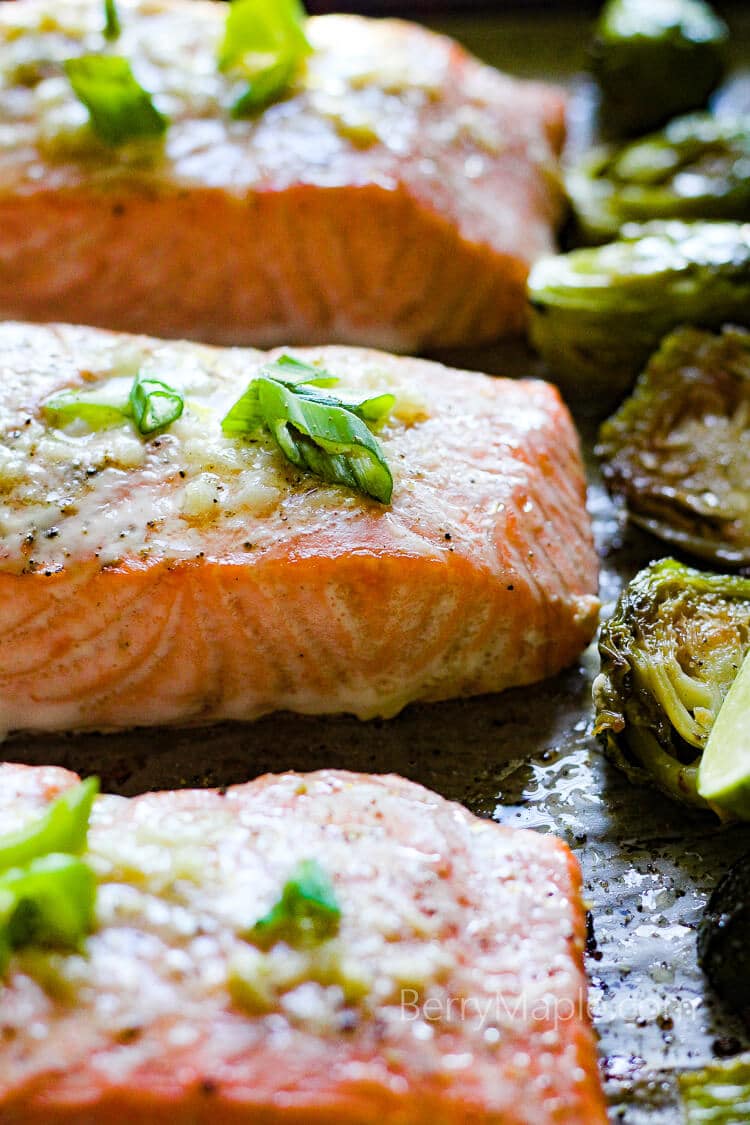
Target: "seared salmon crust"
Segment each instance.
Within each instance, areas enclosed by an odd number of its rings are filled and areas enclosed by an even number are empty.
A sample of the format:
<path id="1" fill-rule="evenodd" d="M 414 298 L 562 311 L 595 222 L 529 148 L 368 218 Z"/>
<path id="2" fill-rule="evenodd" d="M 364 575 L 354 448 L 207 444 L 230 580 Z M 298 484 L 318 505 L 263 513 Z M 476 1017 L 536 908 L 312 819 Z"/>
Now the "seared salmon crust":
<path id="1" fill-rule="evenodd" d="M 354 343 L 402 351 L 483 342 L 523 330 L 526 280 L 530 263 L 553 250 L 554 229 L 563 208 L 557 157 L 564 135 L 564 95 L 552 87 L 514 80 L 476 61 L 454 42 L 413 24 L 336 15 L 310 19 L 308 32 L 314 51 L 305 69 L 283 99 L 245 120 L 234 120 L 230 112 L 237 85 L 217 71 L 216 54 L 227 6 L 200 0 L 119 0 L 122 34 L 112 45 L 103 38 L 102 0 L 21 0 L 0 6 L 0 316 L 39 321 L 64 320 L 223 344 Z M 113 148 L 97 141 L 63 74 L 62 63 L 73 56 L 104 51 L 124 55 L 171 122 L 165 142 L 137 141 Z"/>
<path id="2" fill-rule="evenodd" d="M 390 391 L 396 398 L 390 420 L 378 437 L 395 481 L 391 506 L 300 471 L 286 460 L 268 433 L 239 438 L 223 436 L 220 421 L 268 357 L 249 350 L 226 350 L 106 333 L 95 329 L 1 324 L 0 409 L 0 720 L 6 729 L 91 729 L 251 718 L 273 710 L 391 716 L 409 702 L 493 692 L 548 677 L 573 661 L 593 635 L 597 614 L 597 563 L 585 506 L 585 485 L 575 430 L 556 389 L 542 382 L 507 380 L 445 369 L 436 363 L 341 347 L 294 351 L 341 378 L 336 390 L 360 397 Z M 99 433 L 80 420 L 56 429 L 44 414 L 44 402 L 57 391 L 101 389 L 125 399 L 135 371 L 177 387 L 185 396 L 185 412 L 168 430 L 143 439 L 129 420 Z"/>
<path id="3" fill-rule="evenodd" d="M 99 797 L 94 810 L 87 857 L 98 876 L 97 922 L 80 955 L 26 948 L 13 955 L 1 995 L 0 1120 L 4 1125 L 45 1125 L 262 1123 L 273 1125 L 595 1125 L 605 1122 L 582 970 L 584 924 L 579 868 L 565 844 L 551 837 L 502 828 L 402 778 L 326 772 L 269 776 L 226 791 L 176 791 L 133 798 Z M 296 862 L 313 858 L 331 879 L 342 916 L 338 935 L 302 952 L 282 943 L 263 954 L 237 934 L 267 911 Z M 63 769 L 0 766 L 0 818 L 4 826 L 24 824 L 77 778 Z M 243 973 L 254 1010 L 235 1000 L 227 980 Z"/>

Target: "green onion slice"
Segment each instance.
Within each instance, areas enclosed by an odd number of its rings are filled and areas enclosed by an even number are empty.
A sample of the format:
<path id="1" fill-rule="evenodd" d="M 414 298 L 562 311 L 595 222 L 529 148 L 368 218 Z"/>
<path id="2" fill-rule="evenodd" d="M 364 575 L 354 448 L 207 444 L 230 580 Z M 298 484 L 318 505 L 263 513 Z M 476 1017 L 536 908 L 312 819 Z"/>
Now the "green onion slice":
<path id="1" fill-rule="evenodd" d="M 17 868 L 51 853 L 64 853 L 75 855 L 82 853 L 86 849 L 89 820 L 94 800 L 99 790 L 99 780 L 92 776 L 62 793 L 48 808 L 43 815 L 24 828 L 0 836 L 0 874 L 11 868 Z"/>
<path id="2" fill-rule="evenodd" d="M 245 116 L 276 98 L 289 85 L 302 61 L 313 51 L 305 34 L 306 15 L 300 0 L 233 0 L 227 16 L 224 37 L 219 49 L 218 62 L 221 71 L 232 71 L 248 82 L 248 88 L 233 106 L 233 116 Z"/>
<path id="3" fill-rule="evenodd" d="M 116 4 L 116 0 L 104 0 L 105 20 L 104 34 L 106 39 L 111 41 L 117 39 L 121 32 L 121 24 Z"/>
<path id="4" fill-rule="evenodd" d="M 316 860 L 305 860 L 298 864 L 285 884 L 279 899 L 267 914 L 260 919 L 242 936 L 263 950 L 270 949 L 277 941 L 284 941 L 293 946 L 315 945 L 336 935 L 339 928 L 341 913 L 332 883 Z"/>
<path id="5" fill-rule="evenodd" d="M 42 409 L 47 421 L 54 426 L 63 427 L 79 419 L 85 422 L 92 430 L 100 431 L 122 424 L 130 418 L 143 436 L 165 428 L 182 416 L 184 408 L 184 397 L 179 391 L 163 381 L 152 377 L 143 377 L 139 372 L 134 379 L 127 400 L 114 403 L 112 388 L 106 385 L 92 390 L 64 391 L 51 397 L 42 404 Z"/>
<path id="6" fill-rule="evenodd" d="M 151 95 L 143 88 L 134 76 L 129 62 L 123 57 L 107 55 L 87 55 L 65 61 L 65 71 L 76 95 L 89 111 L 92 128 L 102 141 L 113 147 L 138 137 L 160 137 L 166 132 L 168 121 L 154 106 Z"/>
<path id="7" fill-rule="evenodd" d="M 303 385 L 328 387 L 336 385 L 339 381 L 337 377 L 287 355 L 282 355 L 279 359 L 263 368 L 262 372 L 293 390 L 300 390 Z M 231 408 L 222 421 L 222 431 L 228 435 L 243 435 L 263 427 L 265 423 L 259 404 L 259 389 L 258 380 L 253 380 L 240 398 Z"/>
<path id="8" fill-rule="evenodd" d="M 12 869 L 0 876 L 0 972 L 4 969 L 11 950 L 30 945 L 76 948 L 92 925 L 96 892 L 95 874 L 84 861 L 72 855 L 53 853 L 34 860 L 24 867 Z"/>
<path id="9" fill-rule="evenodd" d="M 275 99 L 281 91 L 289 85 L 294 75 L 297 63 L 284 60 L 265 69 L 249 80 L 246 91 L 235 101 L 231 108 L 231 115 L 236 118 L 243 118 L 249 116 Z"/>
<path id="10" fill-rule="evenodd" d="M 61 428 L 79 419 L 85 422 L 94 431 L 106 430 L 122 424 L 128 417 L 127 407 L 112 402 L 105 401 L 100 391 L 81 391 L 65 390 L 46 400 L 42 405 L 42 410 L 48 422 L 55 427 Z"/>
<path id="11" fill-rule="evenodd" d="M 351 487 L 383 503 L 391 503 L 393 480 L 380 445 L 369 427 L 376 428 L 383 425 L 396 401 L 392 394 L 382 394 L 357 402 L 350 403 L 319 390 L 335 384 L 338 380 L 327 372 L 302 363 L 290 356 L 283 356 L 276 363 L 266 366 L 224 418 L 221 429 L 228 435 L 250 434 L 263 427 L 269 430 L 287 459 L 300 468 L 331 482 Z"/>
<path id="12" fill-rule="evenodd" d="M 181 393 L 164 382 L 154 378 L 143 378 L 139 373 L 135 379 L 130 393 L 129 406 L 136 426 L 141 434 L 146 435 L 170 425 L 182 415 L 184 408 L 184 399 Z"/>

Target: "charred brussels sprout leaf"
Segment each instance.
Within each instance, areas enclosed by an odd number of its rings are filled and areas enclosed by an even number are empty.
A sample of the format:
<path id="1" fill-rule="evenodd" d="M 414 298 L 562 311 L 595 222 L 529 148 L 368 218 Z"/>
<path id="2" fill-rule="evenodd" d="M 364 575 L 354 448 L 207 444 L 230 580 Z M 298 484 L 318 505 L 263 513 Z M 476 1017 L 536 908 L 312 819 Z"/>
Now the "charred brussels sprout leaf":
<path id="1" fill-rule="evenodd" d="M 612 133 L 633 134 L 660 126 L 674 116 L 703 107 L 723 76 L 728 28 L 704 0 L 610 0 L 605 5 L 598 22 L 592 47 L 592 69 L 602 90 L 602 117 Z"/>
<path id="2" fill-rule="evenodd" d="M 720 1063 L 716 1063 L 700 1071 L 682 1073 L 678 1079 L 683 1102 L 685 1125 L 743 1125 L 750 1120 L 750 1056 L 745 1055 Z"/>
<path id="3" fill-rule="evenodd" d="M 531 307 L 531 338 L 557 380 L 564 384 L 572 396 L 599 397 L 613 403 L 619 399 L 665 335 L 680 324 L 687 323 L 715 329 L 729 322 L 750 324 L 750 224 L 710 222 L 683 223 L 676 221 L 627 225 L 619 241 L 543 259 L 531 270 L 528 290 Z"/>
<path id="4" fill-rule="evenodd" d="M 610 757 L 637 783 L 653 782 L 670 796 L 695 807 L 709 808 L 697 792 L 697 773 L 701 756 L 716 716 L 750 646 L 750 579 L 732 575 L 702 573 L 668 558 L 641 571 L 623 592 L 614 613 L 602 630 L 600 642 L 601 671 L 594 684 L 595 730 Z"/>
<path id="5" fill-rule="evenodd" d="M 654 219 L 697 219 L 750 220 L 750 117 L 723 121 L 706 114 L 697 114 L 673 120 L 663 131 L 623 146 L 603 146 L 594 150 L 567 175 L 567 185 L 582 237 L 588 242 L 603 242 L 616 237 L 621 227 L 628 222 L 644 222 Z"/>
<path id="6" fill-rule="evenodd" d="M 602 427 L 597 450 L 609 491 L 624 498 L 632 520 L 666 541 L 702 557 L 730 565 L 750 565 L 750 332 L 728 328 L 719 335 L 684 327 L 667 338 L 638 381 L 632 395 Z"/>
<path id="7" fill-rule="evenodd" d="M 699 961 L 714 990 L 724 1003 L 750 1026 L 750 855 L 746 855 L 735 863 L 717 885 L 710 899 L 698 931 L 698 953 Z M 746 1078 L 750 1085 L 750 1068 Z M 750 1107 L 750 1089 L 748 1095 Z"/>

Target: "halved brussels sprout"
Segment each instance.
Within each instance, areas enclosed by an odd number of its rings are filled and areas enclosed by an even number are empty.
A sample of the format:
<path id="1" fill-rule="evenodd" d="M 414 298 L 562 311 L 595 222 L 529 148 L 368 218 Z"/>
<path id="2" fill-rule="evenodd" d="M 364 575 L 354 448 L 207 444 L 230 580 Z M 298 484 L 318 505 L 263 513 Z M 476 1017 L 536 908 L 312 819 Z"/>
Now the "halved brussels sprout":
<path id="1" fill-rule="evenodd" d="M 611 493 L 624 497 L 631 520 L 662 539 L 696 555 L 733 566 L 750 563 L 750 332 L 727 327 L 720 335 L 685 327 L 666 338 L 637 383 L 632 395 L 601 428 L 596 453 L 601 459 L 604 478 Z"/>
<path id="2" fill-rule="evenodd" d="M 531 340 L 546 361 L 554 378 L 574 397 L 601 397 L 612 403 L 620 399 L 663 337 L 682 322 L 715 329 L 728 322 L 750 325 L 750 224 L 673 221 L 626 225 L 619 241 L 542 259 L 532 269 L 528 283 Z"/>
<path id="3" fill-rule="evenodd" d="M 609 0 L 599 18 L 592 47 L 592 69 L 601 87 L 603 119 L 615 133 L 633 134 L 657 127 L 678 114 L 702 108 L 723 77 L 728 28 L 704 0 Z"/>
<path id="4" fill-rule="evenodd" d="M 750 579 L 729 575 L 703 573 L 666 558 L 642 570 L 623 591 L 612 618 L 603 626 L 599 644 L 601 671 L 594 682 L 595 730 L 610 758 L 636 782 L 652 782 L 671 797 L 694 807 L 709 808 L 696 791 L 697 769 L 713 722 L 750 646 Z"/>
<path id="5" fill-rule="evenodd" d="M 567 188 L 576 214 L 580 235 L 588 242 L 603 242 L 616 237 L 621 227 L 628 222 L 644 222 L 654 219 L 713 219 L 750 220 L 750 117 L 722 121 L 708 114 L 695 114 L 672 121 L 663 131 L 622 146 L 602 146 L 594 150 L 567 174 Z"/>

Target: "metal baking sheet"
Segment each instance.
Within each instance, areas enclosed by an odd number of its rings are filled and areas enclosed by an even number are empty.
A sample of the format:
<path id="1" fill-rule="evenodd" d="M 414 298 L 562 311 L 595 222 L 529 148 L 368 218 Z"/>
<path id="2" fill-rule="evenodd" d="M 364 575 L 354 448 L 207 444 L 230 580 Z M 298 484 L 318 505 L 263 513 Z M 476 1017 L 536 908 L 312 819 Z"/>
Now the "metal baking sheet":
<path id="1" fill-rule="evenodd" d="M 576 668 L 542 685 L 476 700 L 413 707 L 392 721 L 363 723 L 347 717 L 318 719 L 279 714 L 250 725 L 231 724 L 205 729 L 144 731 L 105 736 L 16 738 L 6 745 L 5 758 L 36 764 L 54 763 L 101 776 L 105 789 L 128 795 L 154 788 L 232 784 L 264 772 L 332 766 L 364 771 L 399 772 L 504 824 L 557 833 L 570 844 L 582 864 L 593 923 L 588 961 L 592 1010 L 600 1038 L 602 1065 L 614 1121 L 663 1125 L 680 1122 L 675 1073 L 749 1046 L 744 1030 L 714 1006 L 696 962 L 695 931 L 709 892 L 722 872 L 750 847 L 750 826 L 719 830 L 709 816 L 686 811 L 648 789 L 634 788 L 603 759 L 590 735 L 590 687 L 598 663 L 593 645 Z M 567 81 L 572 88 L 571 143 L 585 142 L 594 93 L 580 72 L 586 28 L 577 18 L 514 19 L 442 20 L 440 26 L 492 62 L 516 73 Z M 577 413 L 589 462 L 591 511 L 602 561 L 602 597 L 607 610 L 623 584 L 640 566 L 665 553 L 653 538 L 626 527 L 602 490 L 590 453 L 595 427 L 592 420 Z M 540 374 L 539 366 L 522 347 L 510 345 L 473 355 L 451 354 L 452 361 L 502 374 Z M 735 13 L 733 42 L 738 68 L 750 53 L 750 16 Z M 723 104 L 750 107 L 750 74 L 737 70 Z"/>

